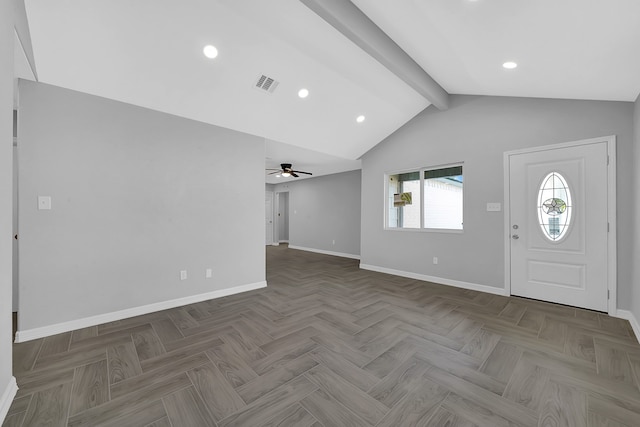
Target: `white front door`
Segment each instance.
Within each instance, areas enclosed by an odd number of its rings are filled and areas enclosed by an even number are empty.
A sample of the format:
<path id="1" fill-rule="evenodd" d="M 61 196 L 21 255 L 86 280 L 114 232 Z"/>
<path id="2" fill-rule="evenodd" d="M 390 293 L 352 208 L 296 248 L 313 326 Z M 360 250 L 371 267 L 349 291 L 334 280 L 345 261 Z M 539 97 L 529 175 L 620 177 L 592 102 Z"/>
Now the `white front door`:
<path id="1" fill-rule="evenodd" d="M 533 152 L 508 154 L 510 269 L 511 293 L 515 295 L 607 312 L 608 302 L 608 268 L 616 268 L 608 265 L 608 218 L 615 208 L 608 205 L 608 141 L 594 140 L 583 144 L 559 148 L 545 147 Z"/>
<path id="2" fill-rule="evenodd" d="M 273 245 L 273 192 L 265 191 L 265 215 L 266 241 L 266 245 Z"/>

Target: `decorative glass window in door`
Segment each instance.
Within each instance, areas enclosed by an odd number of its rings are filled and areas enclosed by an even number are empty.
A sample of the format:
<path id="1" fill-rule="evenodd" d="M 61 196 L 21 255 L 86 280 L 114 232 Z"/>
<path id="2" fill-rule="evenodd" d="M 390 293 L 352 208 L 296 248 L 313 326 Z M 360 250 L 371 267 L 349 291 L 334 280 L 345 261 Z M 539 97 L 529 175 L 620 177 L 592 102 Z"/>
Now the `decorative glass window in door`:
<path id="1" fill-rule="evenodd" d="M 544 235 L 551 241 L 559 241 L 566 234 L 569 229 L 572 217 L 572 203 L 570 190 L 564 177 L 557 172 L 550 172 L 542 181 L 539 191 L 537 207 L 538 213 L 539 223 Z"/>

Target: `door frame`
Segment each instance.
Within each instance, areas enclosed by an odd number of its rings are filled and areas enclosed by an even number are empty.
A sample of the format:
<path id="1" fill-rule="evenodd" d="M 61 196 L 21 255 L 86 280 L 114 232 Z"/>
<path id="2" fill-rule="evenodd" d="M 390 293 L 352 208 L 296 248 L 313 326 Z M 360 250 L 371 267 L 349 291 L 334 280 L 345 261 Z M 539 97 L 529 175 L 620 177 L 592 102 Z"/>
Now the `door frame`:
<path id="1" fill-rule="evenodd" d="M 511 222 L 510 215 L 510 156 L 550 150 L 601 143 L 607 143 L 608 163 L 607 173 L 608 181 L 607 213 L 609 226 L 609 232 L 607 236 L 607 264 L 608 314 L 614 316 L 617 312 L 617 234 L 616 213 L 617 209 L 616 180 L 616 136 L 612 135 L 569 142 L 515 150 L 504 152 L 504 175 L 504 246 L 505 262 L 504 267 L 505 295 L 511 296 L 511 231 L 510 226 Z"/>

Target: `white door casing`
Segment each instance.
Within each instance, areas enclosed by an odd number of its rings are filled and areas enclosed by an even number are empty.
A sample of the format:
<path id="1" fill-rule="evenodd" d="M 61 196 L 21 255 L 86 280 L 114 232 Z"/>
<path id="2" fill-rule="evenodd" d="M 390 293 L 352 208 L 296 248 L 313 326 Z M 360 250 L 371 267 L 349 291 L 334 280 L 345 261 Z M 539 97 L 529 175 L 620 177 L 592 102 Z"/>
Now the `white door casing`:
<path id="1" fill-rule="evenodd" d="M 615 312 L 615 137 L 607 137 L 505 153 L 505 277 L 508 293 L 515 295 L 602 311 Z M 550 173 L 556 172 L 561 178 L 555 177 L 557 182 L 566 181 L 571 197 L 571 205 L 565 208 L 572 211 L 570 221 L 565 230 L 562 225 L 550 233 L 541 227 L 538 212 L 544 202 L 540 197 L 541 186 Z M 542 198 L 549 200 L 548 190 Z M 550 210 L 548 205 L 543 211 Z M 560 199 L 566 199 L 566 193 Z"/>

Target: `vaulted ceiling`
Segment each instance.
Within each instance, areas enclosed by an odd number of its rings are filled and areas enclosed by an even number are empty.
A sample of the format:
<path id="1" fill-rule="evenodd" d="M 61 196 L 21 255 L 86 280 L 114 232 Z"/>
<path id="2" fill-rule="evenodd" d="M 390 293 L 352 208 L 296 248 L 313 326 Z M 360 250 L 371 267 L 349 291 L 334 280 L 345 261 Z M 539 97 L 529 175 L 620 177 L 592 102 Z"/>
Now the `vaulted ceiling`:
<path id="1" fill-rule="evenodd" d="M 359 168 L 358 158 L 429 105 L 436 102 L 409 84 L 394 53 L 382 60 L 373 53 L 375 43 L 350 34 L 348 17 L 346 31 L 313 8 L 312 2 L 340 8 L 349 0 L 25 0 L 37 76 L 40 81 L 161 111 L 265 137 L 268 152 L 267 167 L 287 161 L 301 168 L 315 156 L 318 174 Z M 357 12 L 374 23 L 382 36 L 396 42 L 399 54 L 407 56 L 448 93 L 632 101 L 640 91 L 640 3 L 636 0 L 589 1 L 577 0 L 352 0 Z M 262 74 L 280 82 L 272 93 L 254 87 Z M 218 56 L 212 60 L 203 55 L 204 45 L 216 45 Z M 517 61 L 518 67 L 509 71 L 501 66 L 505 61 Z M 298 90 L 308 88 L 308 98 L 298 98 Z M 360 114 L 367 118 L 360 124 L 355 120 Z M 25 59 L 21 55 L 19 64 L 25 69 Z M 26 70 L 21 77 L 32 78 Z"/>

